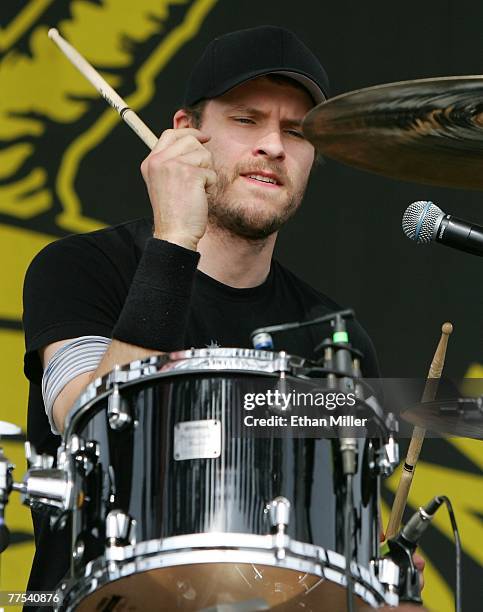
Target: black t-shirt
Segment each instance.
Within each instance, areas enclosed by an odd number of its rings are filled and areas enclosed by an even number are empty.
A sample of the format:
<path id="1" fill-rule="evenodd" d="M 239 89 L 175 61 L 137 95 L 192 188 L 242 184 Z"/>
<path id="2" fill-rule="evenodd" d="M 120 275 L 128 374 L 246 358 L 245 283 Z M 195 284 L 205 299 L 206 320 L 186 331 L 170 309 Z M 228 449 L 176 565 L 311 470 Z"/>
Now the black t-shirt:
<path id="1" fill-rule="evenodd" d="M 38 352 L 40 348 L 59 340 L 87 335 L 110 337 L 121 311 L 146 242 L 152 236 L 152 221 L 143 219 L 86 234 L 70 236 L 50 244 L 35 257 L 27 272 L 24 289 L 24 325 L 26 340 L 25 373 L 30 382 L 28 417 L 28 438 L 39 451 L 55 455 L 61 438 L 51 433 L 41 394 L 42 368 Z M 200 348 L 216 345 L 224 347 L 251 347 L 250 332 L 259 327 L 293 321 L 307 320 L 340 309 L 340 306 L 299 279 L 274 259 L 268 277 L 262 284 L 254 288 L 238 289 L 227 286 L 198 271 L 195 276 L 184 346 Z M 54 588 L 67 571 L 70 551 L 67 531 L 51 533 L 46 519 L 34 515 L 36 550 L 29 586 L 29 590 L 49 590 Z M 314 347 L 331 334 L 329 323 L 274 335 L 274 349 L 309 358 L 314 357 Z M 378 367 L 374 348 L 367 334 L 355 320 L 348 325 L 351 343 L 366 355 L 361 365 L 365 377 L 378 377 Z"/>

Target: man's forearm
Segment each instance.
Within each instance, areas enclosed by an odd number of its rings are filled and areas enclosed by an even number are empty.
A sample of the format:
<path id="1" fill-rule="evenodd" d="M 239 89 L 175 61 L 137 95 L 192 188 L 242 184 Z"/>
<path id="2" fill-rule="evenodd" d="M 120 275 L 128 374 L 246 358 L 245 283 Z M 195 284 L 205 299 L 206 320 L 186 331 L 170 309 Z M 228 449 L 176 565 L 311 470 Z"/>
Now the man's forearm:
<path id="1" fill-rule="evenodd" d="M 67 384 L 54 403 L 53 414 L 55 425 L 59 431 L 63 431 L 65 418 L 74 403 L 91 381 L 108 373 L 117 365 L 121 365 L 156 354 L 183 349 L 193 280 L 199 258 L 199 254 L 180 245 L 152 237 L 147 243 L 118 320 L 112 332 L 112 342 L 94 372 L 82 374 Z"/>
<path id="2" fill-rule="evenodd" d="M 146 358 L 152 355 L 164 354 L 162 352 L 133 345 L 114 339 L 105 353 L 95 372 L 92 373 L 91 380 L 105 375 L 114 369 L 115 365 L 125 365 L 133 361 Z"/>
<path id="3" fill-rule="evenodd" d="M 133 361 L 145 358 L 155 354 L 162 354 L 162 352 L 144 348 L 126 343 L 113 339 L 94 372 L 88 372 L 77 377 L 66 385 L 57 398 L 54 403 L 53 410 L 53 417 L 55 425 L 59 432 L 63 433 L 65 426 L 65 420 L 72 407 L 85 390 L 90 383 L 97 378 L 104 376 L 114 369 L 116 365 L 125 365 Z"/>

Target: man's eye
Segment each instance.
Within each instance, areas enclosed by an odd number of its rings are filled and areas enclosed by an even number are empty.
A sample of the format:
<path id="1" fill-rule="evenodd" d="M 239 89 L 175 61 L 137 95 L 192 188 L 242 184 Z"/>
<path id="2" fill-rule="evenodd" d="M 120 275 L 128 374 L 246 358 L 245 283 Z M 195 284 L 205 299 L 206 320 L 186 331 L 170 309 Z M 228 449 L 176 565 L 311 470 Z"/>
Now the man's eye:
<path id="1" fill-rule="evenodd" d="M 252 124 L 256 123 L 251 119 L 246 117 L 234 117 L 234 120 L 240 123 L 245 124 Z"/>
<path id="2" fill-rule="evenodd" d="M 287 130 L 287 133 L 301 139 L 303 139 L 305 138 L 302 132 L 295 130 Z"/>

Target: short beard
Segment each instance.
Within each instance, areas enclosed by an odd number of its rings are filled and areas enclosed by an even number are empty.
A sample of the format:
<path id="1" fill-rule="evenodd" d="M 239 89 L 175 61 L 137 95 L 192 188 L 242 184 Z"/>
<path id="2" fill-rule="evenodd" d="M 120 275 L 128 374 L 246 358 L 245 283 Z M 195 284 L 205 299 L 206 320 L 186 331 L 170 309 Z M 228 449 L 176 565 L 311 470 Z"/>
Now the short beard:
<path id="1" fill-rule="evenodd" d="M 299 192 L 294 193 L 282 211 L 277 215 L 260 222 L 256 215 L 248 213 L 243 209 L 243 203 L 234 203 L 227 205 L 227 191 L 232 182 L 240 175 L 240 171 L 236 169 L 231 179 L 224 170 L 217 168 L 218 179 L 215 190 L 208 195 L 208 217 L 210 225 L 214 228 L 229 232 L 233 235 L 252 241 L 263 241 L 276 232 L 293 216 L 299 207 L 305 190 L 305 186 Z"/>

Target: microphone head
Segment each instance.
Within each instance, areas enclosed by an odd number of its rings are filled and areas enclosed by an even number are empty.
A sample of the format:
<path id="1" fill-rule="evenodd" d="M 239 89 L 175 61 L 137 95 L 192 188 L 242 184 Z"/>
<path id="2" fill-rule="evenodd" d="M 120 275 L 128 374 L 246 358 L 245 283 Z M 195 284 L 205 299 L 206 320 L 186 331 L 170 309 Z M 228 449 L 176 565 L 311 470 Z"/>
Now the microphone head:
<path id="1" fill-rule="evenodd" d="M 402 222 L 402 228 L 405 235 L 412 240 L 420 244 L 428 244 L 435 238 L 440 222 L 445 213 L 436 205 L 432 202 L 428 201 L 416 201 L 409 205 L 403 215 Z"/>

